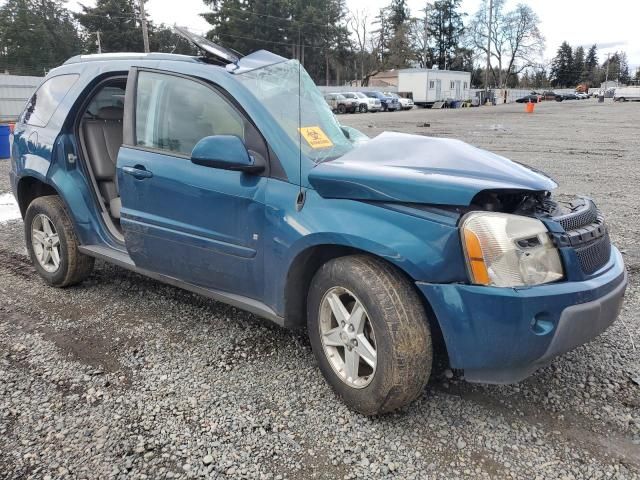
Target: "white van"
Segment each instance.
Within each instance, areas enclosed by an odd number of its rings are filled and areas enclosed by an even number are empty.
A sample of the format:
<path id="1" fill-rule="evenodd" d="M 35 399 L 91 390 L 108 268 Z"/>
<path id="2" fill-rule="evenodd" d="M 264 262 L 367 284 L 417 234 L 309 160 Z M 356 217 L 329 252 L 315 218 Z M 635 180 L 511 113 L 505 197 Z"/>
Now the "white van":
<path id="1" fill-rule="evenodd" d="M 620 102 L 629 101 L 640 101 L 640 86 L 634 86 L 630 87 L 619 87 L 615 89 L 614 96 L 614 101 L 622 101 Z"/>

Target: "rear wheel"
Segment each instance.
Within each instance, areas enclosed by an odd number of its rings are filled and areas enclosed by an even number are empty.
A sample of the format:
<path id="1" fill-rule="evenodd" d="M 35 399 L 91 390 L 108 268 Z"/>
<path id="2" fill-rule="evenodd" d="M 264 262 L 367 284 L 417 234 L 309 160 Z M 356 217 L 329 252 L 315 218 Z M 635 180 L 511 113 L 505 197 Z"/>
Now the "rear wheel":
<path id="1" fill-rule="evenodd" d="M 391 266 L 380 260 L 362 255 L 355 255 L 332 260 L 321 267 L 313 279 L 308 298 L 308 331 L 314 353 L 324 377 L 346 404 L 358 412 L 369 415 L 392 411 L 413 401 L 423 390 L 429 378 L 432 362 L 432 348 L 430 331 L 424 308 L 412 284 Z"/>
<path id="2" fill-rule="evenodd" d="M 49 284 L 56 287 L 63 287 L 79 283 L 91 273 L 94 263 L 94 259 L 81 253 L 78 248 L 79 244 L 74 232 L 72 223 L 61 200 L 58 196 L 44 196 L 36 199 L 29 205 L 25 217 L 25 234 L 26 244 L 32 261 L 38 273 Z"/>
<path id="3" fill-rule="evenodd" d="M 627 100 L 623 97 L 622 97 L 617 100 L 620 102 L 624 102 Z"/>
<path id="4" fill-rule="evenodd" d="M 345 114 L 346 112 L 346 106 L 343 104 L 339 104 L 337 108 L 338 113 L 341 114 Z"/>

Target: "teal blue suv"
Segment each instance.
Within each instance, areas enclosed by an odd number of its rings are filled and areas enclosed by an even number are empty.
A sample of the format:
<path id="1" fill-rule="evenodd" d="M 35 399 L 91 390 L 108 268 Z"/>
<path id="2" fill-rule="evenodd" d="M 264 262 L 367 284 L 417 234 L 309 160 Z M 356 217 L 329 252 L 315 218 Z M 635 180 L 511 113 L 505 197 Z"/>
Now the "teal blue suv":
<path id="1" fill-rule="evenodd" d="M 203 52 L 199 57 L 164 54 L 114 54 L 77 56 L 51 71 L 26 105 L 15 130 L 11 162 L 11 184 L 24 218 L 26 245 L 38 273 L 53 288 L 77 284 L 89 275 L 97 258 L 248 311 L 287 328 L 306 327 L 320 371 L 337 394 L 354 410 L 369 415 L 392 411 L 419 397 L 431 374 L 435 341 L 441 344 L 451 368 L 461 370 L 469 382 L 516 383 L 561 354 L 598 336 L 617 318 L 628 279 L 620 252 L 610 243 L 608 226 L 592 199 L 578 198 L 564 204 L 553 199 L 556 183 L 545 174 L 460 141 L 386 132 L 373 139 L 340 124 L 300 63 L 262 50 L 241 58 L 207 40 L 182 31 Z"/>

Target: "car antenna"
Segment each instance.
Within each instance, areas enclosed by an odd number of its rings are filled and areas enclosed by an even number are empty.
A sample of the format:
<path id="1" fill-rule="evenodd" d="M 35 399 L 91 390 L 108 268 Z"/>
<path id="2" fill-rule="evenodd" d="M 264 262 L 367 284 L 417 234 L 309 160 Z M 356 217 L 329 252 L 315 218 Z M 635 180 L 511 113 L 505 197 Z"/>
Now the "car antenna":
<path id="1" fill-rule="evenodd" d="M 296 208 L 299 212 L 304 205 L 305 199 L 305 193 L 302 186 L 302 123 L 301 100 L 302 93 L 301 82 L 301 57 L 299 53 L 301 48 L 301 32 L 300 25 L 298 25 L 298 43 L 297 47 L 298 65 L 298 121 L 299 126 L 298 130 L 299 144 L 299 192 L 296 201 Z"/>

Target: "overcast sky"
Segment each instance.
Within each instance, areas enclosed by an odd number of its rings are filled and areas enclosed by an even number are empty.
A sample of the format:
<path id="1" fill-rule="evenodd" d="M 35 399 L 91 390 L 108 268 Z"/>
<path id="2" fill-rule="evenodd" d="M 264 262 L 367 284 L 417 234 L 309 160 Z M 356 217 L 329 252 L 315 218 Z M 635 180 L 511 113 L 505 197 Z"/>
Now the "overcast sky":
<path id="1" fill-rule="evenodd" d="M 558 0 L 519 0 L 530 5 L 541 19 L 540 28 L 546 39 L 547 48 L 543 58 L 550 60 L 563 40 L 567 40 L 574 47 L 580 45 L 587 47 L 594 43 L 598 44 L 600 62 L 610 52 L 621 50 L 626 51 L 632 67 L 640 66 L 640 36 L 638 24 L 640 17 L 640 0 L 582 0 L 578 1 Z M 202 0 L 178 0 L 177 2 L 164 0 L 148 0 L 147 8 L 151 17 L 155 22 L 188 26 L 195 30 L 204 31 L 208 30 L 208 25 L 198 14 L 206 10 Z M 389 4 L 391 0 L 347 0 L 348 8 L 355 9 L 365 8 L 371 11 L 372 18 L 377 10 Z M 481 0 L 462 0 L 462 9 L 470 15 L 477 10 Z M 408 0 L 408 4 L 414 14 L 427 3 L 425 0 Z M 515 6 L 517 0 L 508 0 L 507 7 Z M 89 0 L 83 3 L 93 3 Z"/>

